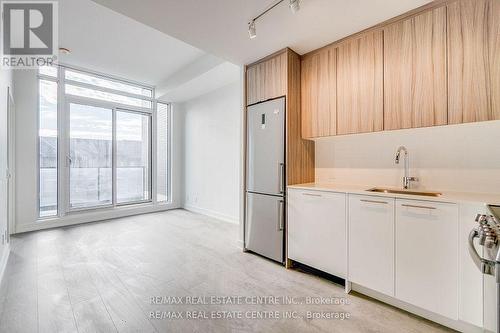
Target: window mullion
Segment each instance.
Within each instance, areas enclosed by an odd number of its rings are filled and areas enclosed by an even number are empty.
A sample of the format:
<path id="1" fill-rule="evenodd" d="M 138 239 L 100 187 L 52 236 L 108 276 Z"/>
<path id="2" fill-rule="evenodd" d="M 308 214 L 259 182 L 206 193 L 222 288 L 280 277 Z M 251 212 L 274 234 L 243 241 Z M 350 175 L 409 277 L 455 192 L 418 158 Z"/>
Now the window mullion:
<path id="1" fill-rule="evenodd" d="M 150 190 L 151 192 L 150 197 L 154 204 L 158 204 L 157 189 L 157 177 L 158 173 L 157 162 L 157 155 L 158 151 L 157 138 L 158 133 L 157 132 L 157 104 L 156 100 L 153 104 L 153 110 L 155 110 L 152 115 L 150 119 L 150 165 Z"/>
<path id="2" fill-rule="evenodd" d="M 117 203 L 117 152 L 116 129 L 116 115 L 117 109 L 113 107 L 112 114 L 112 203 L 113 207 L 116 207 Z"/>
<path id="3" fill-rule="evenodd" d="M 57 100 L 58 104 L 58 197 L 57 201 L 59 210 L 58 214 L 60 217 L 65 215 L 69 212 L 68 197 L 70 188 L 69 187 L 69 167 L 68 163 L 69 149 L 68 124 L 69 120 L 65 112 L 66 108 L 64 81 L 64 69 L 60 68 L 58 70 L 57 82 L 58 88 Z"/>

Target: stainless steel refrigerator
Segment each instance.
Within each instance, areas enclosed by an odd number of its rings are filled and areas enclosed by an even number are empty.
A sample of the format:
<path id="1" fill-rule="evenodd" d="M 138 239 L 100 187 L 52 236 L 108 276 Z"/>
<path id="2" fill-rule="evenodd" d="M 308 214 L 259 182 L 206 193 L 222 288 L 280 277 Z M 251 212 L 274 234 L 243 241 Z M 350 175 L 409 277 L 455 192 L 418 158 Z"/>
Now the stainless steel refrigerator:
<path id="1" fill-rule="evenodd" d="M 285 98 L 280 98 L 253 105 L 247 108 L 247 156 L 246 197 L 245 244 L 246 249 L 281 263 L 284 263 L 284 237 L 285 215 Z"/>

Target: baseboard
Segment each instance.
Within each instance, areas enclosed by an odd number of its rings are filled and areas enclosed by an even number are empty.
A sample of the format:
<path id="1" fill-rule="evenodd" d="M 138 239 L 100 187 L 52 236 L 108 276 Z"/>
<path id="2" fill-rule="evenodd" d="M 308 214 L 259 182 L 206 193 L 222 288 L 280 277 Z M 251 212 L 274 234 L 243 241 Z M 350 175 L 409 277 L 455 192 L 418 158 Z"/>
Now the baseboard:
<path id="1" fill-rule="evenodd" d="M 239 220 L 238 219 L 215 211 L 202 208 L 190 205 L 184 205 L 184 209 L 192 212 L 208 216 L 222 221 L 234 224 L 239 224 Z"/>
<path id="2" fill-rule="evenodd" d="M 8 260 L 10 253 L 10 247 L 8 243 L 5 249 L 2 256 L 0 259 L 0 283 L 2 282 L 3 278 L 7 265 Z"/>
<path id="3" fill-rule="evenodd" d="M 380 293 L 354 283 L 352 283 L 352 290 L 393 306 L 413 314 L 461 332 L 468 333 L 479 333 L 484 332 L 482 329 L 471 324 L 458 320 L 454 320 L 429 311 L 420 308 L 394 298 Z"/>
<path id="4" fill-rule="evenodd" d="M 74 213 L 63 217 L 40 220 L 36 222 L 27 224 L 21 224 L 16 226 L 15 234 L 55 228 L 90 223 L 114 219 L 132 216 L 160 212 L 182 208 L 172 204 L 158 205 L 146 204 L 144 205 L 133 205 L 126 207 L 122 207 L 106 210 L 90 212 Z"/>

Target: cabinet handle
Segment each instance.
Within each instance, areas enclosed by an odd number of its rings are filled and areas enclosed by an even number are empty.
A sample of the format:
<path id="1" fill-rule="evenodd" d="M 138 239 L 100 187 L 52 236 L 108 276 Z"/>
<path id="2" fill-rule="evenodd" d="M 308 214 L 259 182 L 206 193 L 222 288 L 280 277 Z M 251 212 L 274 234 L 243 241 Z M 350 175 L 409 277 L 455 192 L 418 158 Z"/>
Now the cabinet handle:
<path id="1" fill-rule="evenodd" d="M 322 197 L 322 195 L 318 194 L 303 193 L 302 194 L 302 195 L 307 196 L 318 197 Z"/>
<path id="2" fill-rule="evenodd" d="M 371 203 L 382 204 L 388 204 L 388 202 L 382 201 L 370 200 L 364 199 L 360 199 L 361 202 Z"/>
<path id="3" fill-rule="evenodd" d="M 401 206 L 409 208 L 427 209 L 434 210 L 438 208 L 427 206 L 414 205 L 406 204 L 402 204 Z"/>

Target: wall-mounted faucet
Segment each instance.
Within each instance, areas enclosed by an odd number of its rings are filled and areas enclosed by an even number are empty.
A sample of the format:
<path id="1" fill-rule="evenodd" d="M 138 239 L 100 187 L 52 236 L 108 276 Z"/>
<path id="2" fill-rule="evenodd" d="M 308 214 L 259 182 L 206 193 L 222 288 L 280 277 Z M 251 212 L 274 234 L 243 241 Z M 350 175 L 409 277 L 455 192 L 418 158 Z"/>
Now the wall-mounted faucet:
<path id="1" fill-rule="evenodd" d="M 405 146 L 400 146 L 397 150 L 395 160 L 395 164 L 399 164 L 402 151 L 404 154 L 404 167 L 403 188 L 405 189 L 409 189 L 410 187 L 410 183 L 416 181 L 418 181 L 418 178 L 409 176 L 409 156 L 408 151 Z"/>

